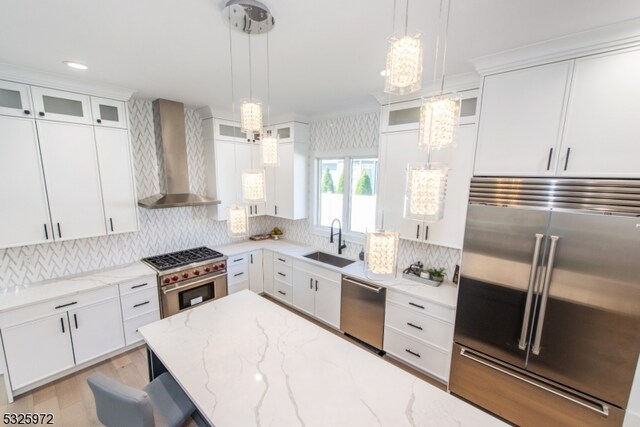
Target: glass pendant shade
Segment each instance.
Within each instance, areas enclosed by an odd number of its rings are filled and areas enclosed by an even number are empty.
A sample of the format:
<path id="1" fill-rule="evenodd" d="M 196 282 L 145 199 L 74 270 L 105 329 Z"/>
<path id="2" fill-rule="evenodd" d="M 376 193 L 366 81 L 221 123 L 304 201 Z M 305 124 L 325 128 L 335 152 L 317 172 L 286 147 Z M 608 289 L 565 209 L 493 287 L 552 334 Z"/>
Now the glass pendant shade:
<path id="1" fill-rule="evenodd" d="M 413 36 L 391 37 L 389 40 L 389 46 L 387 54 L 386 62 L 385 93 L 400 95 L 409 94 L 421 89 L 423 62 L 423 52 L 421 34 L 419 33 Z"/>
<path id="2" fill-rule="evenodd" d="M 262 108 L 259 101 L 251 99 L 242 101 L 240 108 L 240 118 L 241 132 L 246 133 L 260 133 L 262 130 L 263 119 L 262 118 Z"/>
<path id="3" fill-rule="evenodd" d="M 265 190 L 265 170 L 247 170 L 242 172 L 242 188 L 243 200 L 249 203 L 266 201 Z"/>
<path id="4" fill-rule="evenodd" d="M 278 147 L 279 139 L 277 135 L 273 137 L 270 133 L 261 139 L 261 144 L 262 162 L 264 166 L 269 167 L 274 167 L 278 165 Z"/>
<path id="5" fill-rule="evenodd" d="M 434 97 L 424 101 L 421 106 L 420 112 L 419 133 L 419 146 L 424 149 L 434 149 L 436 150 L 455 146 L 455 135 L 460 116 L 460 97 L 456 96 L 452 97 Z"/>
<path id="6" fill-rule="evenodd" d="M 399 233 L 381 230 L 374 232 L 368 232 L 366 235 L 366 241 L 365 250 L 366 258 L 365 263 L 368 270 L 375 274 L 384 275 L 389 275 L 395 273 L 397 262 L 397 257 L 399 237 Z"/>
<path id="7" fill-rule="evenodd" d="M 412 163 L 407 166 L 407 178 L 404 213 L 404 217 L 410 219 L 422 221 L 437 221 L 443 218 L 447 182 L 449 169 L 445 165 L 439 164 Z"/>
<path id="8" fill-rule="evenodd" d="M 229 235 L 233 237 L 240 237 L 248 235 L 248 215 L 246 206 L 232 206 L 227 208 L 227 226 Z"/>

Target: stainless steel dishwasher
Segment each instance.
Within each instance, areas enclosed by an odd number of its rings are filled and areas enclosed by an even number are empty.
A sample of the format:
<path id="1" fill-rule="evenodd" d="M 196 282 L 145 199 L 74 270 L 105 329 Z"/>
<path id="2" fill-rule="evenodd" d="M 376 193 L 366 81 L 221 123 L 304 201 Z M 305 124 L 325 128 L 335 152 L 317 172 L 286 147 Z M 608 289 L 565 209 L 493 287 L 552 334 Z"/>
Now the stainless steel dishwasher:
<path id="1" fill-rule="evenodd" d="M 343 332 L 364 342 L 380 350 L 383 348 L 386 288 L 346 276 L 342 276 L 342 289 L 341 314 L 340 327 Z"/>

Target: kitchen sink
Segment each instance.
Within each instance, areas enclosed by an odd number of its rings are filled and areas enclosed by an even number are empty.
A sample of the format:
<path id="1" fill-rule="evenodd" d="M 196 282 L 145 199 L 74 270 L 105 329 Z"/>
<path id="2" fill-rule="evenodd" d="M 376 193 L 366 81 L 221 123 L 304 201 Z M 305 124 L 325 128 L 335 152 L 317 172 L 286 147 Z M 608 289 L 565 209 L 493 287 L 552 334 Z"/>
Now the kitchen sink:
<path id="1" fill-rule="evenodd" d="M 355 262 L 355 261 L 347 259 L 337 256 L 318 251 L 303 256 L 304 257 L 320 262 L 332 265 L 340 268 L 345 267 Z"/>

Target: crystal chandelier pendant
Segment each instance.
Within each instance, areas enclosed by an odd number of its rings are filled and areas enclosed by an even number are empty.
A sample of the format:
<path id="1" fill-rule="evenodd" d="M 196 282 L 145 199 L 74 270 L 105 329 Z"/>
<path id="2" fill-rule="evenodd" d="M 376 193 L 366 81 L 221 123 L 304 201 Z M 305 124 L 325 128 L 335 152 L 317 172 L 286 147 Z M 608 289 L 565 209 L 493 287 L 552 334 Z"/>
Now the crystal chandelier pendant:
<path id="1" fill-rule="evenodd" d="M 248 203 L 261 202 L 266 201 L 265 178 L 265 172 L 263 168 L 262 170 L 245 170 L 242 174 L 242 188 L 243 200 Z"/>
<path id="2" fill-rule="evenodd" d="M 232 206 L 227 208 L 227 226 L 228 232 L 231 237 L 243 237 L 248 235 L 248 215 L 246 206 Z"/>
<path id="3" fill-rule="evenodd" d="M 261 139 L 261 148 L 262 160 L 263 166 L 268 167 L 274 167 L 278 166 L 278 146 L 279 140 L 278 135 L 273 136 L 269 130 L 268 134 Z"/>
<path id="4" fill-rule="evenodd" d="M 399 238 L 399 233 L 381 230 L 374 232 L 366 232 L 365 255 L 366 253 L 365 265 L 367 270 L 375 274 L 382 275 L 390 275 L 395 274 L 397 262 L 397 257 Z"/>
<path id="5" fill-rule="evenodd" d="M 449 96 L 445 97 L 439 96 L 423 101 L 420 111 L 419 134 L 419 144 L 420 148 L 438 150 L 444 148 L 455 147 L 455 136 L 460 116 L 460 107 L 461 99 L 457 96 Z"/>
<path id="6" fill-rule="evenodd" d="M 442 164 L 411 163 L 407 165 L 407 178 L 405 198 L 404 215 L 405 218 L 421 221 L 437 221 L 443 218 L 444 212 L 447 181 L 449 168 Z"/>
<path id="7" fill-rule="evenodd" d="M 405 35 L 400 37 L 391 37 L 389 40 L 389 46 L 386 60 L 385 93 L 400 95 L 409 94 L 421 89 L 423 65 L 423 52 L 421 34 L 417 33 L 416 35 L 412 36 Z"/>
<path id="8" fill-rule="evenodd" d="M 240 122 L 241 132 L 250 134 L 259 133 L 262 131 L 263 120 L 261 103 L 257 100 L 253 99 L 243 100 L 240 107 Z"/>

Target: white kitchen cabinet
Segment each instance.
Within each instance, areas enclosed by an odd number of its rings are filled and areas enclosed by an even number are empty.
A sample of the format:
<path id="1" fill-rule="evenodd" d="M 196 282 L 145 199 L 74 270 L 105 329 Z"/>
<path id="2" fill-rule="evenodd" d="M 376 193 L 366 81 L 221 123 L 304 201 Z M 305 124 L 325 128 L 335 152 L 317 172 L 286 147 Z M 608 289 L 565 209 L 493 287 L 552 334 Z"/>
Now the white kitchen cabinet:
<path id="1" fill-rule="evenodd" d="M 10 247 L 42 243 L 53 240 L 53 233 L 50 220 L 46 192 L 35 123 L 34 119 L 0 116 L 0 183 L 0 200 L 4 201 L 0 206 L 0 248 Z"/>
<path id="2" fill-rule="evenodd" d="M 80 94 L 35 86 L 31 86 L 31 91 L 33 99 L 33 104 L 37 119 L 58 121 L 81 124 L 92 124 L 91 104 L 89 95 Z"/>
<path id="3" fill-rule="evenodd" d="M 52 222 L 57 240 L 67 240 L 104 235 L 106 231 L 93 127 L 66 123 L 39 121 L 37 125 Z"/>
<path id="4" fill-rule="evenodd" d="M 68 311 L 70 329 L 73 342 L 73 349 L 76 364 L 80 364 L 123 347 L 124 343 L 123 323 L 119 298 L 115 298 L 77 309 Z"/>
<path id="5" fill-rule="evenodd" d="M 216 119 L 206 119 L 211 121 L 213 133 L 213 139 L 217 141 L 245 142 L 251 141 L 252 137 L 241 131 L 240 124 L 239 122 Z"/>
<path id="6" fill-rule="evenodd" d="M 240 202 L 248 206 L 248 214 L 250 217 L 266 215 L 266 202 L 253 202 L 243 201 L 242 184 L 242 175 L 244 171 L 262 169 L 260 156 L 261 156 L 259 144 L 246 143 L 235 143 L 235 161 L 237 172 L 232 177 Z M 230 180 L 225 180 L 228 184 Z"/>
<path id="7" fill-rule="evenodd" d="M 640 106 L 640 47 L 576 59 L 573 74 L 558 168 L 558 175 L 572 177 L 619 177 L 623 178 L 640 177 L 640 121 L 637 116 Z"/>
<path id="8" fill-rule="evenodd" d="M 249 289 L 250 280 L 249 275 L 249 255 L 243 255 L 241 256 L 234 256 L 227 261 L 228 291 L 228 295 L 238 292 L 242 290 Z M 233 263 L 232 258 L 239 259 L 243 260 L 240 262 Z"/>
<path id="9" fill-rule="evenodd" d="M 274 254 L 271 250 L 264 249 L 262 254 L 263 258 L 263 288 L 265 293 L 269 295 L 273 295 L 274 274 L 273 270 L 274 264 Z"/>
<path id="10" fill-rule="evenodd" d="M 474 174 L 480 176 L 551 176 L 555 174 L 559 151 L 564 116 L 563 112 L 573 65 L 571 60 L 517 71 L 485 76 L 483 84 Z"/>
<path id="11" fill-rule="evenodd" d="M 378 224 L 384 219 L 384 228 L 399 232 L 402 239 L 423 242 L 461 249 L 462 248 L 469 191 L 469 184 L 472 173 L 475 147 L 476 125 L 470 124 L 458 126 L 457 133 L 457 147 L 432 151 L 432 161 L 444 163 L 450 168 L 448 179 L 444 216 L 440 221 L 430 222 L 413 220 L 404 218 L 404 211 L 406 180 L 406 168 L 408 163 L 427 162 L 427 152 L 418 148 L 418 131 L 396 132 L 382 134 L 380 144 L 380 200 L 378 210 Z"/>
<path id="12" fill-rule="evenodd" d="M 263 251 L 262 249 L 251 252 L 249 255 L 249 289 L 254 292 L 259 294 L 264 291 L 264 283 L 263 260 Z"/>
<path id="13" fill-rule="evenodd" d="M 29 86 L 24 84 L 1 80 L 0 81 L 0 115 L 5 115 L 21 117 L 33 117 L 33 110 L 32 110 Z"/>
<path id="14" fill-rule="evenodd" d="M 91 100 L 92 114 L 95 126 L 113 127 L 125 129 L 128 128 L 127 122 L 126 105 L 124 102 L 110 99 L 95 97 L 91 96 Z"/>
<path id="15" fill-rule="evenodd" d="M 266 168 L 267 198 L 267 215 L 294 220 L 303 219 L 308 216 L 307 201 L 307 188 L 308 176 L 307 172 L 308 152 L 308 144 L 296 142 L 292 143 L 280 143 L 278 147 L 279 165 L 274 168 Z"/>
<path id="16" fill-rule="evenodd" d="M 75 366 L 67 312 L 63 312 L 42 318 L 2 329 L 1 333 L 12 389 L 15 390 Z"/>
<path id="17" fill-rule="evenodd" d="M 304 142 L 308 141 L 309 133 L 308 127 L 306 124 L 297 122 L 286 122 L 288 123 L 277 124 L 268 127 L 264 129 L 271 132 L 273 136 L 277 135 L 280 143 L 297 142 Z"/>
<path id="18" fill-rule="evenodd" d="M 293 303 L 294 307 L 324 322 L 339 330 L 340 320 L 341 290 L 341 274 L 301 261 L 293 260 Z"/>
<path id="19" fill-rule="evenodd" d="M 101 185 L 106 223 L 107 234 L 113 234 L 137 231 L 138 225 L 136 195 L 134 185 L 133 171 L 128 132 L 126 129 L 106 128 L 95 127 L 95 134 Z"/>

